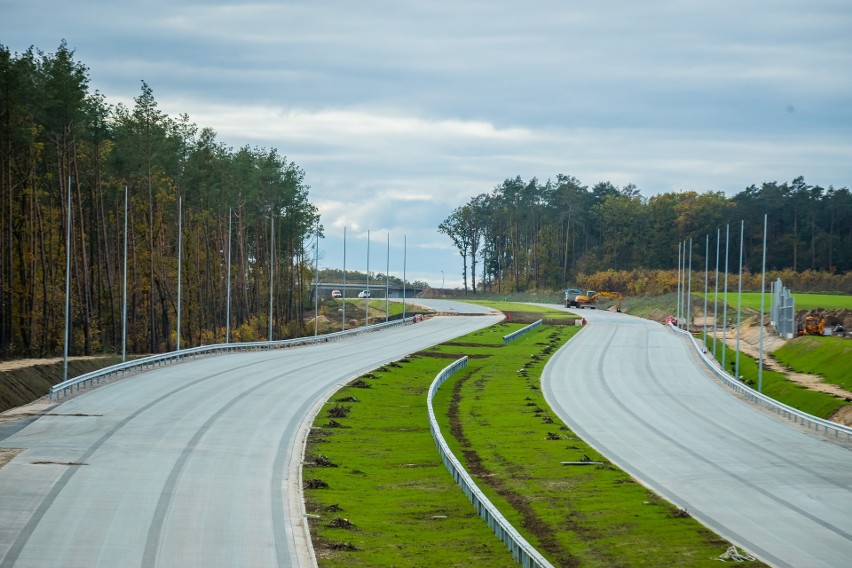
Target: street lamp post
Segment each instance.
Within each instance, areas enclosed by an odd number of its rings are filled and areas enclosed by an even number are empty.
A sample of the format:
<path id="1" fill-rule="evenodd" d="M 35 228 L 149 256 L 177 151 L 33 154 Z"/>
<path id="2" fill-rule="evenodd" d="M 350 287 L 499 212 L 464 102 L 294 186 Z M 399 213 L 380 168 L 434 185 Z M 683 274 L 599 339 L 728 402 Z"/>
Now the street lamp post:
<path id="1" fill-rule="evenodd" d="M 445 293 L 444 294 L 445 285 L 444 287 L 445 281 L 445 277 L 444 272 L 445 271 L 441 270 L 442 275 L 442 279 L 441 296 L 444 297 Z"/>

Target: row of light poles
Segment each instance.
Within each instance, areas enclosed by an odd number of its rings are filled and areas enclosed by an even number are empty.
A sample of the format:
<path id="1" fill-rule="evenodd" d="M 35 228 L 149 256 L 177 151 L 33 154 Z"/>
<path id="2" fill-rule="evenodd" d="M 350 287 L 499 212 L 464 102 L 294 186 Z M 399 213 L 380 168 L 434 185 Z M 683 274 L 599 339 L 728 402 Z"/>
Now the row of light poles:
<path id="1" fill-rule="evenodd" d="M 343 288 L 341 329 L 346 330 L 346 299 L 345 295 L 347 284 L 347 268 L 346 264 L 347 254 L 347 227 L 344 226 L 343 235 Z M 385 320 L 389 322 L 389 289 L 390 255 L 390 233 L 387 233 L 386 265 L 385 278 L 386 316 Z M 407 235 L 405 235 L 403 250 L 403 319 L 405 319 L 406 311 L 406 275 L 407 253 Z M 367 230 L 367 239 L 366 267 L 367 279 L 367 291 L 370 291 L 370 247 L 371 241 L 370 230 Z M 314 295 L 315 299 L 315 314 L 318 316 L 318 276 L 319 272 L 317 263 Z M 369 304 L 371 297 L 366 297 L 365 302 L 365 327 L 369 322 Z M 315 316 L 315 336 L 318 332 L 318 317 Z M 316 258 L 319 254 L 317 241 Z"/>
<path id="2" fill-rule="evenodd" d="M 68 364 L 70 325 L 70 297 L 72 230 L 72 180 L 69 175 L 67 188 L 65 314 L 63 365 L 63 381 L 68 380 Z M 122 362 L 126 362 L 127 322 L 128 210 L 128 189 L 125 185 L 124 198 L 124 222 L 122 308 Z M 182 195 L 178 201 L 178 236 L 176 350 L 181 351 L 181 299 L 182 277 Z M 228 217 L 227 272 L 226 324 L 225 343 L 230 344 L 231 300 L 231 273 L 232 209 L 229 208 Z M 274 216 L 270 220 L 269 306 L 269 320 L 268 339 L 272 342 L 273 334 L 274 290 Z M 315 258 L 314 266 L 315 270 L 315 314 L 318 316 L 319 228 L 317 227 L 314 246 Z M 386 283 L 386 322 L 389 318 L 389 279 L 390 257 L 390 233 L 387 234 Z M 404 239 L 403 272 L 403 320 L 406 314 L 406 289 L 407 235 Z M 367 289 L 370 290 L 370 230 L 367 234 Z M 346 284 L 346 227 L 344 227 L 343 238 L 343 266 L 344 291 Z M 369 320 L 369 298 L 365 298 L 365 326 Z M 344 300 L 342 314 L 342 328 L 346 329 L 345 309 L 347 304 Z M 318 335 L 318 318 L 316 316 L 314 334 Z"/>
<path id="3" fill-rule="evenodd" d="M 689 331 L 691 322 L 692 266 L 692 237 L 678 243 L 678 261 L 676 317 L 678 327 Z M 758 392 L 762 392 L 764 319 L 765 303 L 766 243 L 768 216 L 764 214 L 761 290 L 761 301 L 759 325 Z M 721 366 L 724 371 L 726 365 L 727 345 L 725 341 L 727 337 L 728 285 L 730 237 L 730 224 L 726 224 L 724 266 L 724 281 L 722 315 Z M 740 338 L 742 299 L 744 221 L 741 221 L 740 236 L 735 358 L 733 364 L 734 376 L 740 377 Z M 717 347 L 720 246 L 721 242 L 721 227 L 717 231 L 716 245 L 713 319 L 712 350 L 715 358 Z M 709 274 L 710 234 L 705 236 L 705 248 L 703 341 L 708 344 L 707 317 L 707 305 L 709 293 Z"/>

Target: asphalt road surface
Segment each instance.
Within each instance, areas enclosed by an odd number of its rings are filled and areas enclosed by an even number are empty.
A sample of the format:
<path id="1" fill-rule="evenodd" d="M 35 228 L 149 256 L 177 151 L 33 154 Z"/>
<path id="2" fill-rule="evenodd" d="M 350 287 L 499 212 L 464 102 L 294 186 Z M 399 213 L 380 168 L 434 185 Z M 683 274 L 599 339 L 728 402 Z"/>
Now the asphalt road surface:
<path id="1" fill-rule="evenodd" d="M 543 391 L 554 411 L 582 437 L 620 467 L 718 533 L 772 565 L 811 568 L 852 566 L 852 451 L 805 432 L 738 399 L 709 377 L 691 353 L 687 340 L 662 325 L 623 314 L 589 310 L 580 311 L 589 325 L 553 357 L 543 372 Z"/>
<path id="2" fill-rule="evenodd" d="M 499 321 L 500 316 L 439 317 L 412 325 L 308 347 L 214 357 L 147 372 L 92 391 L 68 401 L 0 443 L 0 447 L 26 448 L 0 471 L 0 568 L 114 567 L 280 567 L 309 565 L 299 477 L 301 450 L 309 418 L 330 389 L 384 363 Z"/>

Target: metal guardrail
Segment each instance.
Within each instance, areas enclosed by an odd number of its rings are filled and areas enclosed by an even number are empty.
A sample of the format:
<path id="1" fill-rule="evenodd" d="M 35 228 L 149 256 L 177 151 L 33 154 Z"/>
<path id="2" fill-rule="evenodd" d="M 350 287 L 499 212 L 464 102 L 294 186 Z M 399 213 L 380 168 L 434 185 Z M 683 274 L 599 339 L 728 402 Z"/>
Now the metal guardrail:
<path id="1" fill-rule="evenodd" d="M 834 437 L 839 439 L 841 434 L 845 434 L 847 441 L 852 440 L 852 428 L 814 416 L 784 404 L 757 391 L 743 383 L 716 365 L 714 360 L 705 353 L 694 336 L 688 332 L 677 328 L 669 323 L 669 327 L 675 331 L 688 336 L 700 357 L 708 368 L 724 381 L 729 388 L 754 403 L 764 407 L 789 420 L 802 425 L 806 425 L 809 429 L 813 427 L 816 432 L 820 432 L 820 428 L 826 436 L 830 431 L 834 431 Z"/>
<path id="2" fill-rule="evenodd" d="M 517 562 L 525 568 L 553 568 L 551 564 L 531 545 L 525 540 L 481 491 L 450 450 L 448 445 L 442 435 L 434 413 L 433 399 L 439 387 L 456 372 L 467 365 L 468 358 L 464 357 L 444 368 L 436 377 L 430 387 L 427 400 L 430 428 L 443 462 L 466 496 L 471 501 L 480 517 L 484 519 L 493 532 L 508 548 Z"/>
<path id="3" fill-rule="evenodd" d="M 543 321 L 541 319 L 529 325 L 503 337 L 503 344 L 505 345 L 517 339 L 523 335 L 536 328 L 541 326 Z"/>
<path id="4" fill-rule="evenodd" d="M 173 364 L 199 357 L 217 355 L 226 353 L 277 349 L 330 341 L 353 335 L 371 332 L 390 327 L 413 322 L 413 316 L 404 320 L 397 320 L 323 335 L 302 337 L 276 341 L 217 344 L 186 349 L 137 359 L 114 365 L 69 379 L 50 388 L 49 395 L 50 400 L 66 395 L 76 387 L 77 391 L 88 384 L 90 385 L 134 371 L 141 371 Z"/>

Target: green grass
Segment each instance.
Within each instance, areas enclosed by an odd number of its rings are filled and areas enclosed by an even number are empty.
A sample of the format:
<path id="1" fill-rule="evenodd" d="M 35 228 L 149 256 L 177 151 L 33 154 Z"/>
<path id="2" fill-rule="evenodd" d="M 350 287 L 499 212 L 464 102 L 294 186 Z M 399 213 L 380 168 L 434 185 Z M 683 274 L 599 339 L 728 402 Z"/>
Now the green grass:
<path id="1" fill-rule="evenodd" d="M 677 304 L 677 293 L 670 293 L 658 296 L 648 296 L 626 297 L 622 303 L 622 308 L 624 312 L 640 317 L 648 319 L 662 320 L 667 315 L 674 315 Z"/>
<path id="2" fill-rule="evenodd" d="M 483 490 L 514 525 L 555 564 L 591 566 L 658 566 L 664 557 L 666 566 L 715 566 L 727 543 L 649 492 L 613 466 L 563 466 L 559 462 L 600 457 L 551 414 L 538 388 L 538 377 L 548 356 L 579 329 L 572 326 L 542 326 L 504 348 L 501 337 L 520 328 L 521 324 L 505 323 L 481 330 L 363 376 L 369 388 L 346 387 L 331 398 L 319 414 L 309 440 L 307 461 L 315 461 L 321 454 L 339 467 L 305 468 L 304 480 L 322 479 L 330 487 L 305 490 L 308 512 L 320 516 L 310 521 L 320 566 L 515 566 L 511 556 L 475 512 L 441 462 L 428 429 L 425 406 L 428 386 L 440 370 L 461 355 L 470 355 L 469 365 L 441 388 L 435 402 L 445 437 Z M 338 405 L 350 408 L 347 416 L 335 419 L 344 428 L 331 428 L 328 412 Z M 345 518 L 354 525 L 348 529 L 328 526 L 336 518 Z M 354 396 L 359 402 L 345 402 Z"/>
<path id="3" fill-rule="evenodd" d="M 552 324 L 573 325 L 574 321 L 582 316 L 559 309 L 542 307 L 529 304 L 509 301 L 471 300 L 463 300 L 467 302 L 487 307 L 508 314 L 509 320 L 518 323 L 531 323 L 539 319 L 543 319 L 545 324 Z"/>
<path id="4" fill-rule="evenodd" d="M 320 516 L 309 521 L 320 567 L 353 566 L 516 566 L 510 554 L 479 518 L 440 460 L 428 427 L 425 404 L 428 387 L 435 376 L 450 361 L 431 357 L 413 357 L 361 377 L 371 388 L 347 387 L 338 392 L 321 411 L 309 438 L 307 462 L 325 456 L 338 467 L 306 467 L 303 474 L 306 484 L 314 480 L 323 480 L 330 487 L 305 490 L 308 513 Z M 336 406 L 351 409 L 346 417 L 331 418 L 328 413 Z M 329 525 L 336 519 L 348 519 L 352 528 L 336 528 Z M 333 418 L 342 428 L 327 427 Z M 346 402 L 352 396 L 359 402 Z"/>
<path id="5" fill-rule="evenodd" d="M 839 409 L 849 403 L 828 394 L 808 389 L 787 379 L 783 374 L 765 369 L 762 374 L 762 393 L 782 403 L 821 418 L 827 419 Z M 758 378 L 758 365 L 755 359 L 740 352 L 740 375 L 745 383 L 757 390 L 759 385 Z M 726 355 L 726 367 L 731 372 L 731 363 L 735 357 L 735 351 L 728 347 Z M 722 343 L 718 341 L 715 355 L 717 360 L 721 361 L 721 355 Z M 712 337 L 707 343 L 708 350 L 712 353 Z"/>
<path id="6" fill-rule="evenodd" d="M 776 359 L 796 371 L 821 375 L 828 382 L 842 387 L 848 390 L 852 390 L 852 341 L 838 337 L 803 336 L 794 339 L 772 354 Z"/>
<path id="7" fill-rule="evenodd" d="M 403 305 L 401 302 L 393 301 L 388 302 L 386 299 L 371 299 L 369 302 L 370 309 L 385 313 L 392 316 L 403 313 Z M 412 306 L 410 303 L 406 305 L 406 312 L 407 314 L 412 312 Z M 420 310 L 418 306 L 418 313 Z"/>
<path id="8" fill-rule="evenodd" d="M 466 302 L 491 308 L 498 311 L 529 312 L 546 315 L 564 315 L 565 311 L 554 309 L 544 308 L 526 303 L 522 303 L 510 301 L 472 300 L 461 300 Z"/>
<path id="9" fill-rule="evenodd" d="M 827 310 L 838 309 L 847 309 L 852 310 L 852 296 L 845 295 L 812 294 L 806 293 L 793 293 L 797 310 L 810 310 L 822 308 Z M 742 305 L 756 311 L 760 310 L 761 299 L 759 292 L 742 292 Z M 738 295 L 736 290 L 732 291 L 728 288 L 727 301 L 729 306 L 737 306 Z M 771 295 L 767 293 L 764 299 L 764 309 L 767 313 L 771 305 Z M 725 300 L 725 295 L 721 290 L 718 295 L 720 306 Z M 712 302 L 714 294 L 709 292 L 708 300 Z M 696 295 L 703 297 L 703 293 L 696 293 Z"/>
<path id="10" fill-rule="evenodd" d="M 368 300 L 353 298 L 324 300 L 321 309 L 321 313 L 333 321 L 338 321 L 345 301 L 347 319 L 363 319 L 365 308 L 365 302 L 369 302 L 369 314 L 371 319 L 381 319 L 387 314 L 391 316 L 402 314 L 403 310 L 402 302 L 393 300 L 386 302 L 385 298 Z M 424 309 L 409 302 L 405 305 L 406 314 L 423 313 Z"/>
<path id="11" fill-rule="evenodd" d="M 714 566 L 727 544 L 687 516 L 679 516 L 677 509 L 657 497 L 612 465 L 570 431 L 549 409 L 539 389 L 539 376 L 547 357 L 580 329 L 573 327 L 543 327 L 519 339 L 511 351 L 501 352 L 499 362 L 475 360 L 445 384 L 434 401 L 441 425 L 455 455 L 462 456 L 468 470 L 478 472 L 477 483 L 510 521 L 557 566 L 658 566 L 664 556 L 666 566 Z M 561 461 L 581 461 L 585 456 L 604 463 L 599 466 L 562 466 Z"/>

